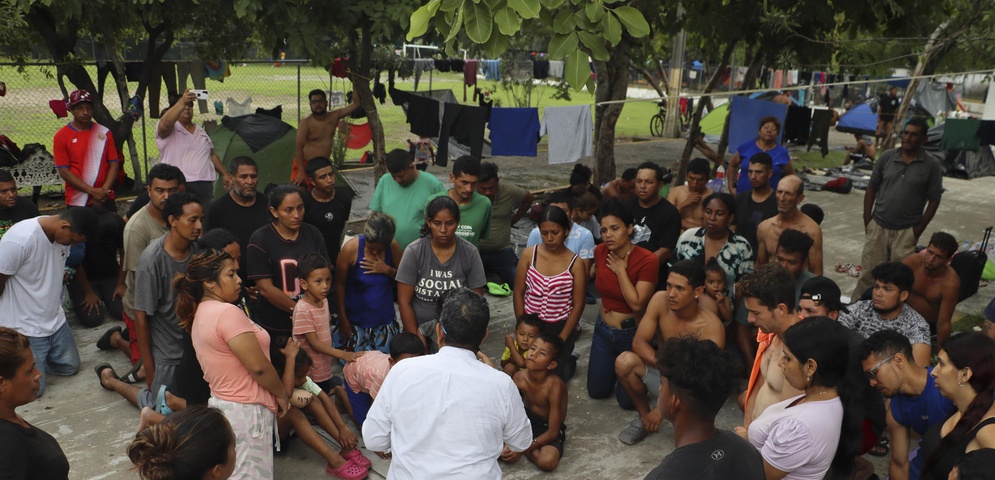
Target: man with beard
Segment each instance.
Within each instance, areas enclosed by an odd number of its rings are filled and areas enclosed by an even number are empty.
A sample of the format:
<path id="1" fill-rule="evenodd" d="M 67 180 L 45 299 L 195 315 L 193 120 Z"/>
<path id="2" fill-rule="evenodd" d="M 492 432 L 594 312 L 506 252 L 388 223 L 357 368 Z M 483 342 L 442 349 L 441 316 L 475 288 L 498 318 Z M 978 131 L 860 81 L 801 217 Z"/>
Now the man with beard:
<path id="1" fill-rule="evenodd" d="M 258 166 L 251 157 L 242 156 L 232 159 L 228 166 L 229 172 L 232 176 L 232 187 L 229 192 L 212 203 L 203 227 L 205 232 L 218 228 L 225 228 L 234 234 L 238 240 L 242 252 L 246 252 L 249 239 L 254 231 L 269 222 L 271 218 L 267 201 L 257 192 L 258 176 Z M 239 262 L 239 277 L 247 279 L 245 262 Z M 243 285 L 249 288 L 251 296 L 254 296 L 254 288 L 248 287 L 248 280 L 243 280 Z"/>
<path id="2" fill-rule="evenodd" d="M 913 269 L 915 280 L 907 302 L 916 311 L 923 316 L 930 325 L 931 331 L 936 334 L 938 343 L 942 346 L 951 333 L 951 319 L 958 301 L 960 278 L 948 263 L 950 259 L 957 250 L 957 240 L 951 235 L 944 232 L 935 232 L 931 238 L 928 247 L 920 253 L 912 253 L 901 262 Z"/>
<path id="3" fill-rule="evenodd" d="M 662 410 L 650 406 L 651 396 L 657 395 L 660 385 L 660 372 L 656 367 L 657 349 L 652 345 L 654 341 L 665 341 L 671 338 L 693 337 L 699 340 L 712 340 L 720 349 L 725 347 L 725 330 L 720 319 L 713 313 L 698 306 L 698 298 L 703 295 L 705 280 L 705 270 L 703 266 L 690 260 L 683 260 L 674 264 L 668 276 L 667 290 L 658 292 L 652 297 L 633 339 L 633 350 L 621 353 L 616 361 L 616 373 L 639 415 L 619 435 L 619 440 L 630 445 L 639 442 L 649 434 L 657 431 L 662 420 Z"/>
<path id="4" fill-rule="evenodd" d="M 925 460 L 918 447 L 912 448 L 912 431 L 922 437 L 933 426 L 946 420 L 955 410 L 954 404 L 941 394 L 930 374 L 933 367 L 924 368 L 912 361 L 912 346 L 906 337 L 892 330 L 883 330 L 873 334 L 861 344 L 860 355 L 862 366 L 870 384 L 891 401 L 887 415 L 887 426 L 890 436 L 891 457 L 888 469 L 889 477 L 893 480 L 917 479 Z M 910 461 L 909 454 L 911 450 L 916 450 Z"/>
<path id="5" fill-rule="evenodd" d="M 740 192 L 736 197 L 737 206 L 735 220 L 737 234 L 747 239 L 755 252 L 757 252 L 757 228 L 764 221 L 778 214 L 776 198 L 769 184 L 773 171 L 773 159 L 765 152 L 760 152 L 751 157 L 747 173 L 752 187 L 750 191 Z"/>
<path id="6" fill-rule="evenodd" d="M 308 96 L 311 109 L 311 113 L 300 121 L 297 132 L 296 143 L 296 153 L 291 174 L 292 182 L 299 185 L 304 183 L 307 179 L 305 170 L 307 161 L 316 157 L 331 157 L 332 145 L 335 137 L 336 129 L 340 121 L 359 108 L 360 104 L 358 92 L 353 88 L 352 102 L 345 107 L 329 111 L 327 97 L 325 91 L 318 89 L 310 91 Z"/>
<path id="7" fill-rule="evenodd" d="M 778 214 L 760 224 L 757 228 L 757 267 L 774 259 L 779 238 L 784 230 L 791 229 L 805 233 L 814 241 L 808 254 L 808 270 L 817 275 L 822 275 L 823 269 L 822 233 L 820 226 L 809 217 L 800 211 L 798 207 L 804 199 L 803 183 L 797 175 L 787 175 L 778 182 L 776 197 Z"/>
<path id="8" fill-rule="evenodd" d="M 872 270 L 871 274 L 874 279 L 873 295 L 872 300 L 859 301 L 850 306 L 839 318 L 839 322 L 867 337 L 881 330 L 894 330 L 904 335 L 910 342 L 915 363 L 924 367 L 930 364 L 931 348 L 929 326 L 925 319 L 917 312 L 905 303 L 909 296 L 915 279 L 912 269 L 899 261 L 879 265 Z"/>

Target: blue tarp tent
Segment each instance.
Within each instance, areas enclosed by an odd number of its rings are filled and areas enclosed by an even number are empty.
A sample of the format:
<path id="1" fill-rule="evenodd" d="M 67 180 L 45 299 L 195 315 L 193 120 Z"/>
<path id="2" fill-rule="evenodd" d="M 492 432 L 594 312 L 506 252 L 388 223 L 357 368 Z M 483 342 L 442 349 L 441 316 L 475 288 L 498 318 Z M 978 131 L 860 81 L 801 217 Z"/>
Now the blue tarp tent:
<path id="1" fill-rule="evenodd" d="M 872 112 L 870 105 L 866 103 L 862 103 L 852 108 L 841 116 L 836 126 L 836 130 L 842 132 L 863 135 L 874 135 L 876 132 L 878 120 L 876 113 Z"/>

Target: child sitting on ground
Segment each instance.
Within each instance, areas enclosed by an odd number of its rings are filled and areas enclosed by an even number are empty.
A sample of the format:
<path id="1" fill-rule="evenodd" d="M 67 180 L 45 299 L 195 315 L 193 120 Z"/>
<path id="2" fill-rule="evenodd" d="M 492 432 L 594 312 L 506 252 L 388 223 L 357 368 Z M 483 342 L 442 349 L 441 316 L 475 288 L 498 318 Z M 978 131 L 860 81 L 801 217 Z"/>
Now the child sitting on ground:
<path id="1" fill-rule="evenodd" d="M 343 369 L 343 373 L 348 401 L 351 406 L 352 418 L 357 426 L 362 427 L 367 414 L 375 399 L 382 384 L 390 369 L 398 362 L 404 359 L 423 355 L 426 353 L 424 344 L 417 335 L 407 332 L 403 332 L 394 335 L 389 344 L 390 355 L 375 350 L 368 352 L 356 361 L 348 364 Z"/>
<path id="2" fill-rule="evenodd" d="M 527 416 L 530 421 L 534 440 L 528 449 L 520 453 L 511 451 L 506 446 L 501 456 L 502 460 L 512 463 L 516 462 L 523 456 L 544 471 L 551 471 L 556 468 L 563 453 L 566 426 L 564 422 L 567 411 L 567 392 L 566 385 L 560 377 L 553 373 L 564 344 L 559 336 L 542 332 L 533 342 L 529 350 L 525 370 L 517 372 L 513 377 L 516 386 L 522 393 Z"/>
<path id="3" fill-rule="evenodd" d="M 517 322 L 514 336 L 509 334 L 505 336 L 506 349 L 502 355 L 500 364 L 503 371 L 511 376 L 525 368 L 525 355 L 542 330 L 542 321 L 537 314 L 524 314 L 519 317 Z"/>
<path id="4" fill-rule="evenodd" d="M 732 314 L 731 300 L 725 293 L 727 284 L 726 273 L 713 257 L 707 263 L 705 268 L 706 278 L 705 293 L 714 299 L 718 305 L 718 314 L 724 325 L 728 325 L 732 318 Z"/>
<path id="5" fill-rule="evenodd" d="M 286 389 L 292 391 L 290 405 L 314 418 L 316 424 L 326 431 L 343 449 L 336 454 L 348 464 L 351 463 L 365 471 L 370 468 L 371 462 L 357 449 L 358 441 L 356 436 L 344 423 L 337 409 L 331 399 L 307 374 L 312 365 L 310 357 L 294 339 L 286 337 L 275 337 L 272 347 L 277 351 L 271 353 L 272 363 L 280 374 Z M 334 463 L 332 459 L 338 460 L 335 453 L 327 446 L 304 416 L 288 414 L 291 425 L 301 439 L 310 447 L 328 460 L 330 466 L 325 473 L 342 478 L 364 478 L 343 475 L 348 469 L 345 464 L 336 469 L 331 467 Z M 281 443 L 288 438 L 289 430 L 280 434 Z"/>
<path id="6" fill-rule="evenodd" d="M 317 252 L 311 252 L 303 256 L 298 263 L 300 285 L 303 295 L 296 305 L 293 312 L 293 337 L 301 345 L 311 358 L 313 362 L 309 375 L 324 392 L 332 391 L 332 358 L 352 363 L 365 352 L 349 352 L 333 347 L 330 326 L 330 315 L 327 296 L 331 288 L 331 270 L 329 262 Z"/>

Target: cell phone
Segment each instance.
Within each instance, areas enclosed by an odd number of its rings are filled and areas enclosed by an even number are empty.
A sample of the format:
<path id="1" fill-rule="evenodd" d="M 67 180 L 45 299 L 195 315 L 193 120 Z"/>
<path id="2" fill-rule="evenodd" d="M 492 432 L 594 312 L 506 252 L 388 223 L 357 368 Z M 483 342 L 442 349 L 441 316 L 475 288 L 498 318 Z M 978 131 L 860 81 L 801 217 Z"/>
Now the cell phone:
<path id="1" fill-rule="evenodd" d="M 199 100 L 208 100 L 208 90 L 191 90 L 191 92 L 195 94 L 196 98 Z"/>
<path id="2" fill-rule="evenodd" d="M 622 329 L 627 329 L 634 328 L 638 325 L 637 324 L 634 318 L 629 318 L 624 320 L 623 320 L 620 325 Z"/>

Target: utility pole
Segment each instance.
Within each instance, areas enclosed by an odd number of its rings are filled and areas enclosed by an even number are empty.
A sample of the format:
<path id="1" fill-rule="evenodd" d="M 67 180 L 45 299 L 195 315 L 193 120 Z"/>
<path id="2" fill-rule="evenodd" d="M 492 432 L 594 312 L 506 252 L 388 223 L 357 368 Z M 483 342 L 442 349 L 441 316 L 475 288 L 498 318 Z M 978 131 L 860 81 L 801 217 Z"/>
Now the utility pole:
<path id="1" fill-rule="evenodd" d="M 683 28 L 675 35 L 672 45 L 672 50 L 671 63 L 667 103 L 667 113 L 663 129 L 664 137 L 677 138 L 681 136 L 678 119 L 680 115 L 679 103 L 683 73 L 684 52 L 685 40 L 685 32 Z M 678 3 L 677 17 L 680 18 L 684 15 L 683 7 Z"/>

